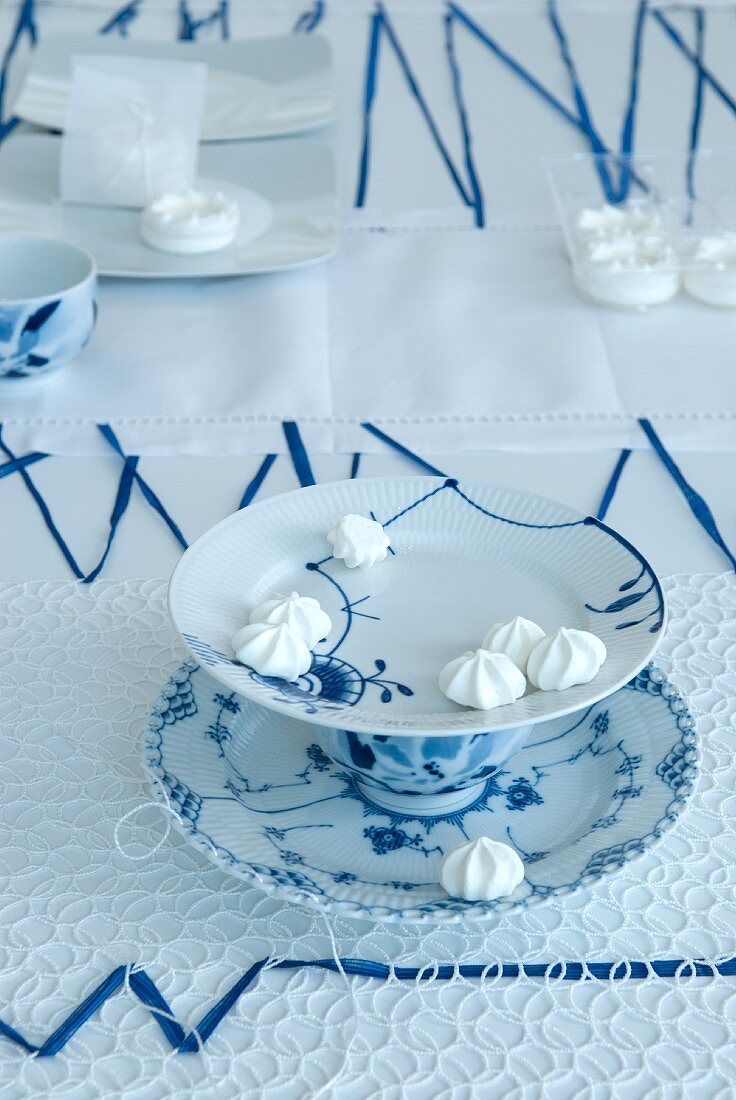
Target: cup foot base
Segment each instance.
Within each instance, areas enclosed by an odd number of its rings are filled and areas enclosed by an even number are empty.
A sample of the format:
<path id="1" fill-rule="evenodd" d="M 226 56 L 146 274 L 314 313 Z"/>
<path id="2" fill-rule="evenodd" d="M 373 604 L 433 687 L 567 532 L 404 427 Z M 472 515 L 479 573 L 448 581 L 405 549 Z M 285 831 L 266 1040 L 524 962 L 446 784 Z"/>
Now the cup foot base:
<path id="1" fill-rule="evenodd" d="M 486 783 L 482 782 L 471 787 L 456 791 L 440 794 L 400 794 L 371 787 L 356 780 L 356 785 L 365 799 L 379 808 L 413 817 L 432 817 L 448 815 L 466 808 L 479 798 L 485 789 Z"/>

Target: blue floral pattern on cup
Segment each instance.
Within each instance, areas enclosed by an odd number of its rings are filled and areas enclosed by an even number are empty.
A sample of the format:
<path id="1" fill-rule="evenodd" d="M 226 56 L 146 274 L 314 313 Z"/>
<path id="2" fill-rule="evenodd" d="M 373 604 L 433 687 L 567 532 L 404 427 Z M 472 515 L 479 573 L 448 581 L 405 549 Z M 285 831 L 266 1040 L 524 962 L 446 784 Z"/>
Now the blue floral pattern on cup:
<path id="1" fill-rule="evenodd" d="M 444 795 L 470 788 L 481 784 L 506 764 L 522 747 L 529 734 L 529 726 L 472 734 L 440 737 L 372 735 L 320 727 L 315 731 L 326 754 L 366 787 L 401 795 Z"/>
<path id="2" fill-rule="evenodd" d="M 87 256 L 87 274 L 83 275 L 86 254 L 62 242 L 32 237 L 27 238 L 29 249 L 34 249 L 39 253 L 36 265 L 40 270 L 40 280 L 53 280 L 54 250 L 76 253 L 82 277 L 72 285 L 63 285 L 64 277 L 69 275 L 68 271 L 59 274 L 60 285 L 54 292 L 32 295 L 3 297 L 3 284 L 0 282 L 0 379 L 17 379 L 38 376 L 66 363 L 86 345 L 92 333 L 96 319 L 96 279 L 93 261 Z M 26 237 L 5 239 L 17 254 L 25 246 Z M 12 252 L 5 260 L 12 268 L 16 258 Z"/>

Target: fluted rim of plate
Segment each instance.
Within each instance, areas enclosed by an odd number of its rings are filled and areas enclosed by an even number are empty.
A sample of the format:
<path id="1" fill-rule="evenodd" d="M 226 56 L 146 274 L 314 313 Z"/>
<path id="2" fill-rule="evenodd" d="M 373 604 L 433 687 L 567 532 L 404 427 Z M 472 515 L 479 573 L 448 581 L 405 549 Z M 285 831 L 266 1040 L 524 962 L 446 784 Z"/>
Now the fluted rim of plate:
<path id="1" fill-rule="evenodd" d="M 551 708 L 540 714 L 520 717 L 504 725 L 488 725 L 487 712 L 475 711 L 447 712 L 450 717 L 462 716 L 467 721 L 448 726 L 423 726 L 420 721 L 434 718 L 438 711 L 412 715 L 412 725 L 401 728 L 382 719 L 380 710 L 355 710 L 345 707 L 336 712 L 322 711 L 312 714 L 305 710 L 299 712 L 298 719 L 315 725 L 368 735 L 398 737 L 444 737 L 489 732 L 496 734 L 565 717 L 595 703 L 619 690 L 650 663 L 664 635 L 668 618 L 667 600 L 658 576 L 648 560 L 633 544 L 616 530 L 598 519 L 549 497 L 492 483 L 485 484 L 437 475 L 359 478 L 361 485 L 382 485 L 401 482 L 408 484 L 420 481 L 457 481 L 466 493 L 495 491 L 507 493 L 560 508 L 570 522 L 587 523 L 607 534 L 626 550 L 650 572 L 662 602 L 662 623 L 647 645 L 616 680 L 594 687 L 596 678 L 586 685 L 591 690 L 583 697 Z M 171 574 L 167 590 L 167 606 L 172 623 L 192 659 L 200 660 L 178 623 L 175 608 L 176 592 L 189 558 L 227 527 L 243 521 L 241 509 L 221 520 L 199 536 L 182 555 Z M 255 690 L 249 691 L 246 684 L 234 685 L 219 665 L 208 665 L 207 672 L 222 684 L 258 705 L 289 717 L 295 717 L 293 706 Z M 248 506 L 249 515 L 254 510 L 265 510 L 275 502 L 345 486 L 345 479 L 300 487 L 262 500 Z"/>

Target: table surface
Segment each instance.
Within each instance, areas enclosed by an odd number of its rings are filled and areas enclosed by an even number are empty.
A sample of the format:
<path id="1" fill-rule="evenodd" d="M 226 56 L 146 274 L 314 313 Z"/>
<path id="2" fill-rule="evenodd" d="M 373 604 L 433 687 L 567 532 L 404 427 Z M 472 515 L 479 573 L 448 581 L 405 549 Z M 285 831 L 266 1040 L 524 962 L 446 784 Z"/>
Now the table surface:
<path id="1" fill-rule="evenodd" d="M 735 1072 L 732 1036 L 718 1037 L 719 1021 L 733 1016 L 733 993 L 716 983 L 711 998 L 707 1050 L 686 1050 L 686 1023 L 669 1042 L 660 1024 L 671 1007 L 672 1020 L 705 1011 L 661 980 L 642 990 L 619 982 L 616 988 L 536 990 L 528 980 L 493 1003 L 472 992 L 437 994 L 423 1026 L 420 996 L 390 989 L 384 1008 L 374 999 L 363 1026 L 356 1024 L 348 1058 L 343 1025 L 360 1004 L 329 976 L 297 979 L 274 973 L 219 1049 L 190 1072 L 167 1068 L 167 1095 L 230 1096 L 248 1088 L 279 1097 L 331 1094 L 349 1062 L 341 1096 L 402 1095 L 401 1078 L 411 1082 L 411 1097 L 471 1096 L 474 1077 L 483 1080 L 490 1096 L 608 1096 L 605 1072 L 616 1079 L 616 1097 L 680 1096 L 683 1079 L 699 1080 L 698 1097 L 726 1097 Z M 0 44 L 21 32 L 6 69 L 11 91 L 26 63 L 32 27 L 40 34 L 73 29 L 165 38 L 181 35 L 217 41 L 226 26 L 231 36 L 317 30 L 333 41 L 341 92 L 351 109 L 342 113 L 336 132 L 346 206 L 353 202 L 358 185 L 362 92 L 374 7 L 364 3 L 202 4 L 26 3 L 0 8 Z M 639 547 L 661 575 L 722 573 L 731 564 L 694 504 L 653 449 L 645 444 L 627 460 L 605 519 Z M 387 53 L 382 98 L 377 108 L 367 209 L 398 214 L 442 208 L 477 215 L 448 172 L 393 54 Z M 542 452 L 494 448 L 490 430 L 487 450 L 430 449 L 420 457 L 448 474 L 538 492 L 596 515 L 620 454 L 620 448 L 588 446 Z M 29 469 L 34 484 L 85 573 L 103 551 L 123 461 L 103 447 L 86 456 L 53 453 Z M 141 458 L 138 469 L 189 542 L 236 508 L 262 460 L 254 454 L 183 454 Z M 146 1031 L 146 1080 L 133 1085 L 124 1054 L 114 1058 L 114 1007 L 104 1025 L 48 1063 L 69 1059 L 67 1089 L 62 1068 L 19 1073 L 16 1053 L 0 1064 L 8 1095 L 111 1096 L 161 1096 L 154 1066 L 159 1051 Z M 490 221 L 547 222 L 551 216 L 532 141 L 508 132 L 496 109 L 488 125 L 473 131 L 476 165 L 484 180 Z M 38 504 L 18 472 L 0 479 L 0 579 L 7 582 L 64 581 L 72 576 Z M 621 95 L 606 98 L 605 42 L 614 41 L 615 73 L 624 80 L 635 3 L 621 0 L 597 15 L 588 3 L 566 4 L 582 73 L 603 132 L 618 134 Z M 407 0 L 387 6 L 399 39 L 410 55 L 454 162 L 462 165 L 468 152 L 455 116 L 446 111 L 443 26 L 446 9 L 438 3 Z M 169 576 L 182 548 L 136 484 L 101 577 L 121 583 Z M 74 978 L 66 992 L 47 976 L 63 956 L 42 958 L 40 931 L 19 952 L 10 923 L 0 931 L 0 954 L 12 961 L 3 989 L 12 1008 L 13 993 L 35 979 L 51 998 L 49 1010 L 33 1015 L 37 1034 L 44 1034 L 106 974 L 94 969 L 94 951 L 69 964 Z M 651 64 L 643 69 L 643 107 L 637 139 L 644 146 L 686 150 L 693 102 L 692 69 L 676 51 L 666 55 L 663 42 L 646 41 L 658 60 L 657 77 L 670 98 L 670 111 L 656 105 Z M 714 450 L 705 421 L 697 444 L 671 452 L 686 481 L 704 498 L 727 547 L 736 545 L 732 486 L 736 479 L 736 447 L 721 440 Z M 534 43 L 539 71 L 554 88 L 558 76 L 540 36 L 545 7 L 532 1 L 516 6 L 478 1 L 463 8 L 486 27 L 501 19 L 509 44 Z M 707 55 L 716 72 L 734 86 L 728 43 L 736 34 L 736 6 L 716 4 L 708 16 Z M 258 1032 L 242 1022 L 249 1014 L 278 1031 L 279 1005 L 291 1006 L 299 1025 L 283 1037 L 300 1071 L 289 1085 L 287 1052 L 263 1045 L 250 1060 L 238 1059 Z M 734 116 L 718 95 L 710 94 L 703 117 L 702 145 L 733 144 Z M 309 427 L 301 428 L 317 482 L 349 477 L 352 454 L 323 454 L 309 445 Z M 416 472 L 417 464 L 387 447 L 361 457 L 359 476 Z M 469 94 L 481 92 L 487 53 L 476 40 L 464 44 L 462 77 Z M 279 454 L 256 499 L 298 486 L 298 472 L 287 453 Z M 181 948 L 166 955 L 167 968 L 196 966 L 198 913 L 180 926 Z M 362 1086 L 359 1067 L 370 1065 L 390 1019 L 396 1058 Z M 586 146 L 557 125 L 542 126 L 544 151 L 569 152 Z M 584 1043 L 584 1013 L 595 1015 L 598 1068 L 575 1055 Z M 302 929 L 314 957 L 333 954 L 329 938 L 312 924 Z M 270 948 L 263 935 L 243 936 L 241 959 L 254 959 Z M 74 1060 L 92 1062 L 104 1053 L 107 1077 L 78 1075 Z M 518 154 L 510 167 L 498 170 L 494 159 L 498 135 Z M 672 14 L 672 24 L 693 43 L 693 10 Z M 178 846 L 173 857 L 183 876 L 205 874 L 193 856 L 189 865 Z M 234 964 L 230 954 L 216 983 L 197 990 L 201 998 L 221 989 Z M 478 1049 L 492 1018 L 498 1025 L 492 1058 Z M 194 988 L 182 979 L 180 1005 L 196 1017 Z M 433 944 L 438 961 L 452 960 L 452 936 Z M 652 1027 L 654 1054 L 630 1039 Z M 365 943 L 390 958 L 390 937 Z M 167 639 L 162 666 L 175 658 L 175 644 Z M 644 938 L 631 935 L 630 951 L 645 950 Z M 727 397 L 721 412 L 736 416 L 736 402 Z M 345 931 L 339 945 L 347 954 L 354 943 Z M 254 928 L 265 910 L 253 899 Z M 601 1026 L 604 1019 L 615 1020 L 622 1031 Z M 117 961 L 97 947 L 98 958 Z M 197 895 L 206 914 L 206 892 Z M 320 1063 L 319 1043 L 329 1048 Z"/>

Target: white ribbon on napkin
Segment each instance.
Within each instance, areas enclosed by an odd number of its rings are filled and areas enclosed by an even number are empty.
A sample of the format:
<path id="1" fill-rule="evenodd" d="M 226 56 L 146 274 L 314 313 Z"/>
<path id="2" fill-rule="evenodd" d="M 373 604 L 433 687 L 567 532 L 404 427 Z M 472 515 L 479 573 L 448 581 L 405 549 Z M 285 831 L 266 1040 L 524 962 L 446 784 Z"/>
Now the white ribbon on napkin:
<path id="1" fill-rule="evenodd" d="M 73 58 L 73 74 L 61 154 L 60 191 L 63 201 L 141 207 L 163 192 L 183 190 L 194 185 L 208 70 L 204 64 L 133 57 L 78 55 Z"/>

